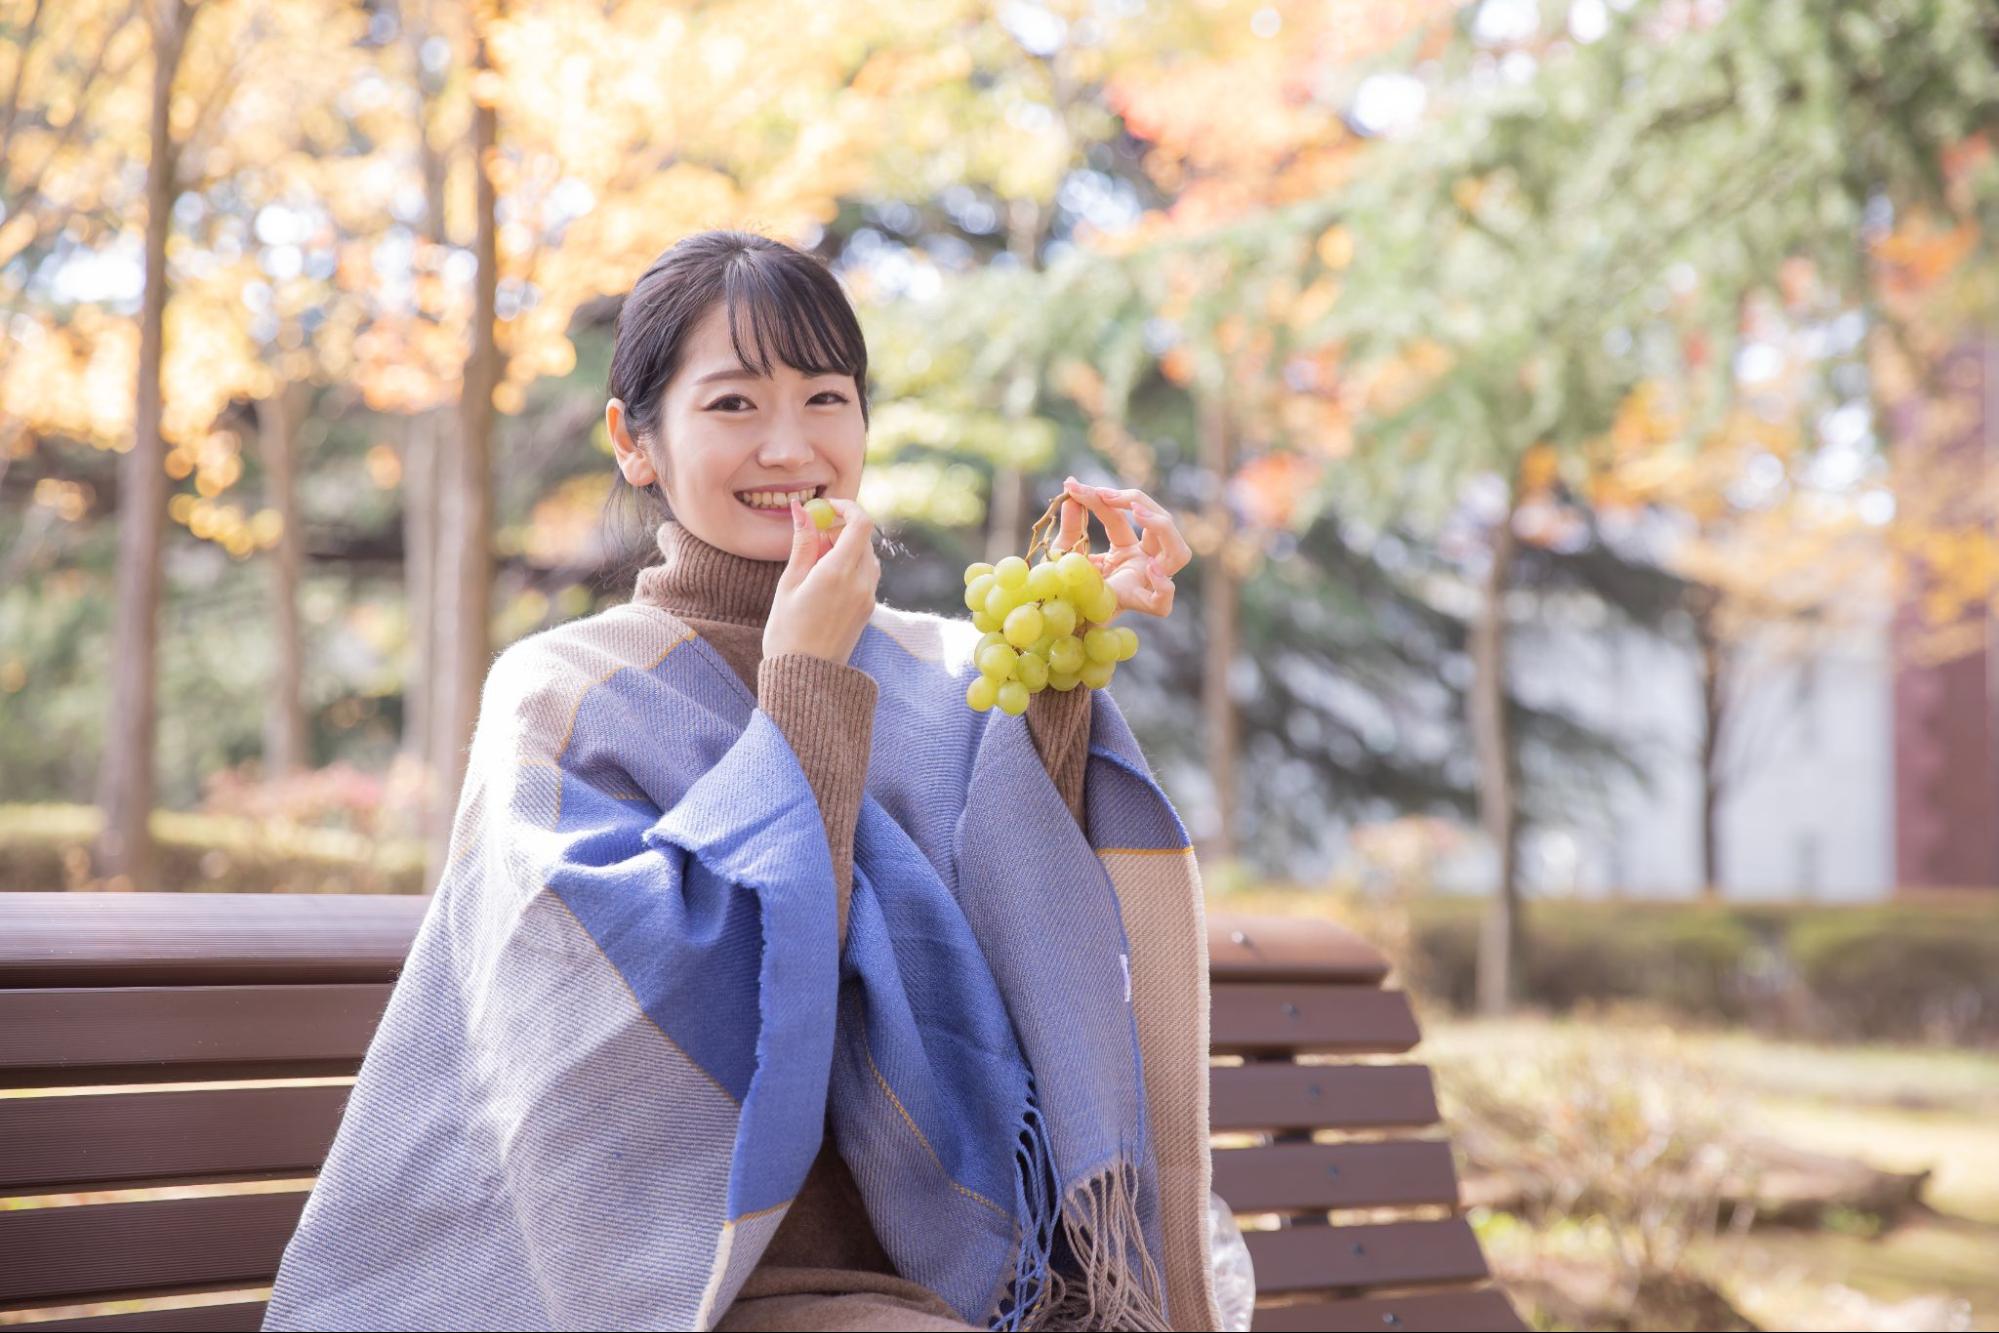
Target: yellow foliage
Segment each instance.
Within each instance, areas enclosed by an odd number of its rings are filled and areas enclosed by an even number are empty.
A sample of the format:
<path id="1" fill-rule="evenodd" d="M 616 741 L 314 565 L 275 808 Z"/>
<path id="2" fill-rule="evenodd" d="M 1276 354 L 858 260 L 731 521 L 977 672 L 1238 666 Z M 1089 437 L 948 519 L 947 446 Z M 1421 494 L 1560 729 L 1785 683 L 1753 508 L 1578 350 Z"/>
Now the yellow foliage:
<path id="1" fill-rule="evenodd" d="M 1290 452 L 1270 452 L 1253 458 L 1238 470 L 1235 478 L 1248 520 L 1266 528 L 1289 527 L 1298 503 L 1317 481 L 1323 470 L 1323 461 Z"/>
<path id="2" fill-rule="evenodd" d="M 1336 271 L 1345 269 L 1353 261 L 1354 243 L 1351 232 L 1345 226 L 1335 225 L 1324 232 L 1318 239 L 1316 250 L 1319 259 L 1328 268 Z"/>
<path id="3" fill-rule="evenodd" d="M 1082 360 L 1068 359 L 1057 365 L 1050 374 L 1053 387 L 1077 404 L 1083 411 L 1092 416 L 1100 415 L 1103 410 L 1103 379 L 1093 366 Z"/>
<path id="4" fill-rule="evenodd" d="M 1551 445 L 1541 441 L 1524 452 L 1519 462 L 1519 491 L 1524 496 L 1535 496 L 1545 493 L 1553 487 L 1558 475 L 1559 457 Z"/>

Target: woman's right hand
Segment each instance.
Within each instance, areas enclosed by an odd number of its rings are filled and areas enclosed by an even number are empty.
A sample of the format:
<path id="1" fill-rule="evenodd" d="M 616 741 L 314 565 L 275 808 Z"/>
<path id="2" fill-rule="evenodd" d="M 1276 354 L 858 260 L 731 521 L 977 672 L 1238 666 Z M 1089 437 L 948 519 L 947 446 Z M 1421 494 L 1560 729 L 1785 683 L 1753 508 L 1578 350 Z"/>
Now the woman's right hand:
<path id="1" fill-rule="evenodd" d="M 874 610 L 881 563 L 870 541 L 874 525 L 854 501 L 828 498 L 844 522 L 830 543 L 795 500 L 791 506 L 794 540 L 787 565 L 781 576 L 765 628 L 763 652 L 766 658 L 786 653 L 803 653 L 846 664 Z"/>

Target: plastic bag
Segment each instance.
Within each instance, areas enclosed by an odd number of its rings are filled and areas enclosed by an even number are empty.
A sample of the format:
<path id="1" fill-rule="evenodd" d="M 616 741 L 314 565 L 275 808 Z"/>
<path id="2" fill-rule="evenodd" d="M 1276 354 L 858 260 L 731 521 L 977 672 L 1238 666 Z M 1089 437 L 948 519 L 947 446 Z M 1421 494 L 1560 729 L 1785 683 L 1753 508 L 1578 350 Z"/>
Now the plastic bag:
<path id="1" fill-rule="evenodd" d="M 1247 1333 L 1251 1326 L 1256 1290 L 1251 1256 L 1230 1208 L 1220 1196 L 1211 1191 L 1208 1212 L 1208 1227 L 1215 1299 L 1224 1333 Z"/>

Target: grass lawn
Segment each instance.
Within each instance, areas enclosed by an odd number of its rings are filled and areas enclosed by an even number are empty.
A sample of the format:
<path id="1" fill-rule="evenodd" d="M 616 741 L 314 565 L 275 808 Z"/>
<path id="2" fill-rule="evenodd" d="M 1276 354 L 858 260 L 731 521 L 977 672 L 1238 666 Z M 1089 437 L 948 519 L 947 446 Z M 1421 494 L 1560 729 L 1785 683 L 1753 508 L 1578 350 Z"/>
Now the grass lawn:
<path id="1" fill-rule="evenodd" d="M 1765 1228 L 1691 1243 L 1683 1263 L 1716 1285 L 1747 1318 L 1769 1329 L 1999 1329 L 1999 1052 L 1864 1046 L 1821 1046 L 1675 1028 L 1667 1037 L 1677 1068 L 1661 1070 L 1662 1081 L 1693 1077 L 1745 1132 L 1801 1149 L 1847 1156 L 1893 1171 L 1932 1170 L 1924 1198 L 1930 1210 L 1875 1236 L 1861 1218 L 1813 1229 Z M 1601 1051 L 1659 1039 L 1658 1024 L 1528 1019 L 1481 1021 L 1432 1017 L 1421 1052 L 1445 1079 L 1479 1076 L 1485 1069 L 1532 1067 L 1553 1047 Z M 1569 1264 L 1603 1246 L 1587 1225 L 1564 1225 L 1539 1233 L 1511 1226 L 1489 1228 L 1488 1248 L 1498 1270 L 1553 1260 Z M 1549 1088 L 1551 1107 L 1570 1093 Z"/>

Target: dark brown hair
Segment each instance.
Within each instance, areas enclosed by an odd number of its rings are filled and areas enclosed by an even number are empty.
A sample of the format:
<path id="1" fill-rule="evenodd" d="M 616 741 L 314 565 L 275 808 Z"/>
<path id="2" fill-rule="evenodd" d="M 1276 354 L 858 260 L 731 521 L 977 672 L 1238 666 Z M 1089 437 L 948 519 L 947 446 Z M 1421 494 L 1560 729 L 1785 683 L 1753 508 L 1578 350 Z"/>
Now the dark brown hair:
<path id="1" fill-rule="evenodd" d="M 868 419 L 867 352 L 859 321 L 836 277 L 820 258 L 760 234 L 713 229 L 685 237 L 659 256 L 638 280 L 619 308 L 607 392 L 624 403 L 630 433 L 664 467 L 659 431 L 663 393 L 680 366 L 688 334 L 716 304 L 726 304 L 733 346 L 741 363 L 763 375 L 773 374 L 772 356 L 803 374 L 841 373 L 852 376 L 865 425 Z M 659 521 L 670 516 L 662 480 L 638 489 L 616 470 L 606 512 L 607 527 L 616 509 L 636 510 L 636 517 L 623 520 L 624 536 L 606 541 L 619 580 L 657 556 L 651 536 Z"/>

